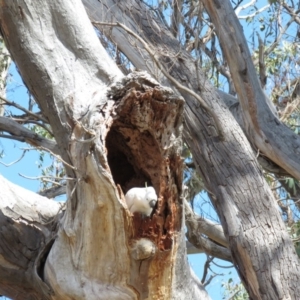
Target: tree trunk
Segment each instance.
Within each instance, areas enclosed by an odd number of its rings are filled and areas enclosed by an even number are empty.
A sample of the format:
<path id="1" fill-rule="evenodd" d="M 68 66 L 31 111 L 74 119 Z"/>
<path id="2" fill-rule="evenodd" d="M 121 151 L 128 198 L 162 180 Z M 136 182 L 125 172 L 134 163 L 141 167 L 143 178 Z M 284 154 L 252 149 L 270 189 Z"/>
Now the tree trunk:
<path id="1" fill-rule="evenodd" d="M 217 133 L 215 120 L 211 117 L 207 110 L 201 108 L 200 103 L 188 93 L 178 90 L 186 100 L 185 113 L 185 127 L 184 136 L 192 151 L 194 159 L 200 171 L 223 226 L 232 253 L 232 257 L 238 271 L 252 299 L 297 299 L 300 294 L 300 288 L 297 283 L 300 278 L 300 266 L 294 247 L 279 213 L 276 203 L 259 167 L 255 156 L 245 136 L 220 98 L 216 91 L 197 68 L 193 60 L 180 46 L 165 27 L 146 9 L 140 1 L 129 0 L 125 1 L 105 1 L 105 5 L 99 6 L 98 1 L 90 0 L 85 0 L 88 9 L 93 8 L 93 21 L 98 17 L 101 22 L 120 22 L 125 24 L 132 30 L 139 33 L 153 50 L 170 75 L 182 84 L 188 86 L 201 96 L 210 106 L 222 123 L 222 129 L 225 140 L 221 140 Z M 113 40 L 138 68 L 146 68 L 153 74 L 162 74 L 150 62 L 153 57 L 139 46 L 134 50 L 129 50 L 129 42 L 125 41 L 126 32 L 119 28 L 109 28 L 108 36 Z M 291 143 L 295 136 L 290 135 Z M 130 6 L 130 14 L 126 11 Z M 294 167 L 295 175 L 297 171 Z"/>
<path id="2" fill-rule="evenodd" d="M 2 0 L 0 12 L 0 25 L 8 48 L 19 69 L 24 81 L 51 125 L 57 144 L 56 150 L 60 155 L 65 166 L 68 179 L 68 201 L 53 244 L 48 242 L 49 249 L 37 260 L 42 250 L 36 240 L 37 250 L 33 257 L 42 264 L 38 276 L 34 277 L 33 270 L 25 266 L 23 272 L 29 272 L 32 282 L 30 286 L 36 287 L 36 293 L 25 296 L 25 287 L 19 283 L 20 276 L 6 285 L 0 285 L 0 292 L 16 299 L 208 299 L 207 293 L 191 272 L 186 257 L 184 229 L 183 204 L 180 197 L 182 184 L 181 135 L 182 125 L 183 99 L 174 94 L 172 90 L 163 87 L 144 73 L 133 73 L 124 78 L 101 45 L 79 0 L 59 2 L 39 1 L 39 3 L 21 0 L 11 2 Z M 123 195 L 132 187 L 143 187 L 152 185 L 159 196 L 157 206 L 150 217 L 143 217 L 137 213 L 133 215 L 128 211 Z M 14 294 L 13 286 L 22 293 Z M 12 243 L 7 246 L 12 250 Z"/>

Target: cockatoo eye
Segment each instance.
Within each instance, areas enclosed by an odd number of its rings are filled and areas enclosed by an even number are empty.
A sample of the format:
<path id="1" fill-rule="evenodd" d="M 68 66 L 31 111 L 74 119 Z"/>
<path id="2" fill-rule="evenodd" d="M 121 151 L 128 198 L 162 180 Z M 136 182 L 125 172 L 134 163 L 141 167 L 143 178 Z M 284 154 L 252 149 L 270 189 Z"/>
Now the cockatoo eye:
<path id="1" fill-rule="evenodd" d="M 154 208 L 156 204 L 157 200 L 152 199 L 152 200 L 149 201 L 149 206 L 152 208 Z"/>

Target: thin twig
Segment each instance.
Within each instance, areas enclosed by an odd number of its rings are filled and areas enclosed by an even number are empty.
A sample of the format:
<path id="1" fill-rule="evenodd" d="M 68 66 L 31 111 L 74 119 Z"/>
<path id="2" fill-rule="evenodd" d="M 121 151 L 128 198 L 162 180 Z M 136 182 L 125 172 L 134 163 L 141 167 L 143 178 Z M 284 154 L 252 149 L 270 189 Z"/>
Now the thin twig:
<path id="1" fill-rule="evenodd" d="M 214 275 L 210 275 L 210 278 L 202 285 L 205 287 L 211 283 L 212 279 L 219 275 L 220 274 L 212 274 Z"/>
<path id="2" fill-rule="evenodd" d="M 203 274 L 202 276 L 201 283 L 204 284 L 208 271 L 209 267 L 209 265 L 212 261 L 215 258 L 213 257 L 208 256 L 208 257 L 205 263 L 204 268 Z"/>
<path id="3" fill-rule="evenodd" d="M 0 165 L 1 164 L 7 167 L 12 166 L 14 164 L 15 164 L 21 160 L 25 155 L 25 153 L 29 150 L 24 150 L 20 158 L 15 161 L 12 162 L 8 164 L 6 164 L 0 161 Z"/>
<path id="4" fill-rule="evenodd" d="M 153 59 L 156 64 L 160 70 L 164 75 L 164 76 L 172 82 L 176 88 L 189 94 L 195 98 L 199 103 L 213 118 L 215 122 L 217 131 L 219 136 L 221 140 L 224 140 L 224 137 L 222 125 L 218 117 L 214 111 L 210 108 L 200 96 L 190 89 L 184 86 L 168 73 L 160 62 L 155 53 L 150 47 L 146 41 L 136 34 L 126 26 L 124 24 L 117 22 L 116 23 L 98 22 L 93 21 L 92 24 L 96 25 L 121 27 L 122 28 L 128 33 L 134 37 L 143 45 L 145 49 Z"/>
<path id="5" fill-rule="evenodd" d="M 239 16 L 237 11 L 236 9 L 236 14 L 239 19 L 245 19 L 254 17 L 264 11 L 270 7 L 270 5 L 268 4 L 261 8 L 256 10 L 254 13 L 242 16 Z"/>
<path id="6" fill-rule="evenodd" d="M 213 261 L 212 262 L 213 264 L 220 268 L 225 268 L 225 269 L 229 268 L 233 268 L 235 266 L 233 265 L 227 266 L 223 266 L 218 264 Z"/>
<path id="7" fill-rule="evenodd" d="M 64 161 L 60 156 L 54 153 L 50 150 L 41 146 L 37 147 L 37 149 L 40 149 L 46 151 L 50 153 L 57 159 L 63 163 L 63 164 L 76 171 L 77 169 L 77 168 Z"/>
<path id="8" fill-rule="evenodd" d="M 27 176 L 20 173 L 18 173 L 18 175 L 26 179 L 33 180 L 43 180 L 44 182 L 48 182 L 59 186 L 63 186 L 58 182 L 54 181 L 46 179 L 47 178 L 42 178 L 46 176 L 33 177 Z"/>
<path id="9" fill-rule="evenodd" d="M 44 175 L 46 176 L 40 176 L 32 177 L 24 175 L 20 173 L 19 174 L 19 175 L 25 178 L 33 180 L 42 180 L 50 182 L 48 179 L 61 180 L 68 180 L 72 181 L 76 180 L 75 178 L 65 177 L 48 176 Z M 52 182 L 61 186 L 63 185 L 61 184 L 60 183 L 56 181 L 52 181 Z"/>

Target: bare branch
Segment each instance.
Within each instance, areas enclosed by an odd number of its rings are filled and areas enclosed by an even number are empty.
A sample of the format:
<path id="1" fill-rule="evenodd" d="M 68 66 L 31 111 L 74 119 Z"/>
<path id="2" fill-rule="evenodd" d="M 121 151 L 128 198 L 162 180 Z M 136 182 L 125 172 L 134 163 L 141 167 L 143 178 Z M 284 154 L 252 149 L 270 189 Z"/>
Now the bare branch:
<path id="1" fill-rule="evenodd" d="M 289 13 L 289 14 L 295 18 L 294 20 L 299 24 L 300 24 L 299 10 L 296 11 L 292 10 L 292 8 L 288 6 L 289 5 L 285 2 L 283 2 L 282 5 Z"/>
<path id="2" fill-rule="evenodd" d="M 201 281 L 203 283 L 204 283 L 206 278 L 210 262 L 213 260 L 213 257 L 208 257 L 204 265 L 204 269 L 203 274 Z"/>
<path id="3" fill-rule="evenodd" d="M 7 132 L 11 134 L 12 139 L 17 139 L 17 140 L 26 142 L 34 147 L 42 147 L 44 150 L 49 151 L 52 153 L 58 153 L 58 150 L 57 145 L 55 142 L 48 139 L 44 138 L 24 127 L 13 120 L 6 117 L 1 117 L 0 115 L 0 130 L 3 131 Z"/>
<path id="4" fill-rule="evenodd" d="M 41 191 L 37 193 L 40 194 L 38 195 L 44 196 L 48 198 L 54 198 L 61 195 L 66 194 L 66 185 L 61 185 L 59 186 L 54 186 L 50 188 Z"/>
<path id="5" fill-rule="evenodd" d="M 0 161 L 1 164 L 7 167 L 12 166 L 14 164 L 15 164 L 21 160 L 25 155 L 25 153 L 29 150 L 23 150 L 23 152 L 21 156 L 21 157 L 14 161 L 8 164 L 6 164 Z"/>
<path id="6" fill-rule="evenodd" d="M 204 218 L 195 214 L 190 206 L 186 200 L 184 204 L 185 208 L 186 220 L 188 222 L 193 222 L 194 229 L 199 235 L 202 234 L 206 235 L 209 238 L 215 242 L 225 247 L 228 247 L 228 243 L 225 237 L 222 226 L 221 225 Z"/>
<path id="7" fill-rule="evenodd" d="M 204 250 L 201 248 L 196 248 L 191 242 L 187 241 L 186 240 L 186 244 L 187 254 L 195 254 L 204 253 Z"/>
<path id="8" fill-rule="evenodd" d="M 242 16 L 239 15 L 240 11 L 243 10 L 252 5 L 256 2 L 257 2 L 257 0 L 253 0 L 247 4 L 243 6 L 241 6 L 237 9 L 235 10 L 236 14 L 239 19 L 245 19 L 254 17 L 264 11 L 270 7 L 270 5 L 268 4 L 261 8 L 256 10 L 254 13 Z"/>
<path id="9" fill-rule="evenodd" d="M 0 98 L 6 105 L 13 106 L 19 109 L 19 110 L 23 111 L 27 114 L 35 118 L 35 119 L 43 121 L 44 123 L 48 123 L 48 122 L 45 118 L 40 115 L 36 114 L 29 110 L 28 110 L 16 103 L 8 100 L 5 98 L 0 96 Z"/>
<path id="10" fill-rule="evenodd" d="M 250 0 L 249 2 L 243 5 L 238 6 L 235 10 L 236 15 L 238 16 L 241 11 L 244 10 L 253 5 L 258 1 L 256 0 Z"/>
<path id="11" fill-rule="evenodd" d="M 19 123 L 24 124 L 34 124 L 38 126 L 43 128 L 44 129 L 53 137 L 53 133 L 52 132 L 45 124 L 40 122 L 41 121 L 31 120 L 33 119 L 28 119 L 28 117 L 19 116 L 17 117 L 13 115 L 11 115 L 11 119 Z"/>
<path id="12" fill-rule="evenodd" d="M 295 178 L 300 178 L 300 137 L 294 133 L 280 122 L 276 115 L 276 110 L 273 104 L 263 91 L 260 85 L 251 57 L 250 52 L 239 22 L 235 14 L 229 1 L 220 1 L 218 9 L 213 8 L 210 1 L 204 0 L 203 2 L 214 24 L 227 60 L 243 111 L 244 120 L 247 128 L 246 133 L 250 141 L 265 155 L 274 162 L 283 168 Z"/>
<path id="13" fill-rule="evenodd" d="M 264 45 L 263 41 L 260 36 L 258 32 L 257 33 L 259 44 L 259 68 L 260 82 L 263 89 L 265 88 L 267 81 L 266 68 L 264 58 Z"/>
<path id="14" fill-rule="evenodd" d="M 173 10 L 172 8 L 171 22 L 170 29 L 174 37 L 178 37 L 179 32 L 179 28 L 181 21 L 182 2 L 182 0 L 173 0 L 172 2 Z"/>
<path id="15" fill-rule="evenodd" d="M 202 237 L 202 234 L 206 234 L 209 238 L 211 236 L 217 240 L 223 242 L 221 243 L 228 245 L 225 241 L 225 236 L 223 240 L 216 234 L 212 234 L 210 233 L 215 232 L 216 226 L 212 231 L 208 229 L 210 228 L 204 226 L 204 231 L 201 225 L 200 227 L 198 221 L 194 216 L 194 214 L 189 205 L 185 200 L 185 204 L 186 224 L 188 229 L 187 234 L 188 241 L 193 244 L 197 248 L 202 249 L 206 254 L 226 260 L 231 262 L 231 256 L 230 251 L 226 248 L 222 246 L 222 244 L 219 245 L 212 241 L 206 238 Z"/>

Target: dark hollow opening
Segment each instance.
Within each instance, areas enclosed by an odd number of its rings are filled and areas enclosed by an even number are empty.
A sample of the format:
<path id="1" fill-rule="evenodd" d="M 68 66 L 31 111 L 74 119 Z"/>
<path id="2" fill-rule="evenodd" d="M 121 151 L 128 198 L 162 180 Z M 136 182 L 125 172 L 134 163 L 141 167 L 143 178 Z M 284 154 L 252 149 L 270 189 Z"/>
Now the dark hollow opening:
<path id="1" fill-rule="evenodd" d="M 119 132 L 116 129 L 112 128 L 109 132 L 106 139 L 106 146 L 108 154 L 107 156 L 108 162 L 115 184 L 119 184 L 123 190 L 124 194 L 133 187 L 144 187 L 146 182 L 147 186 L 151 186 L 151 181 L 137 165 L 135 165 L 135 161 L 132 152 L 128 146 L 126 142 L 130 140 L 130 137 L 125 137 Z"/>

